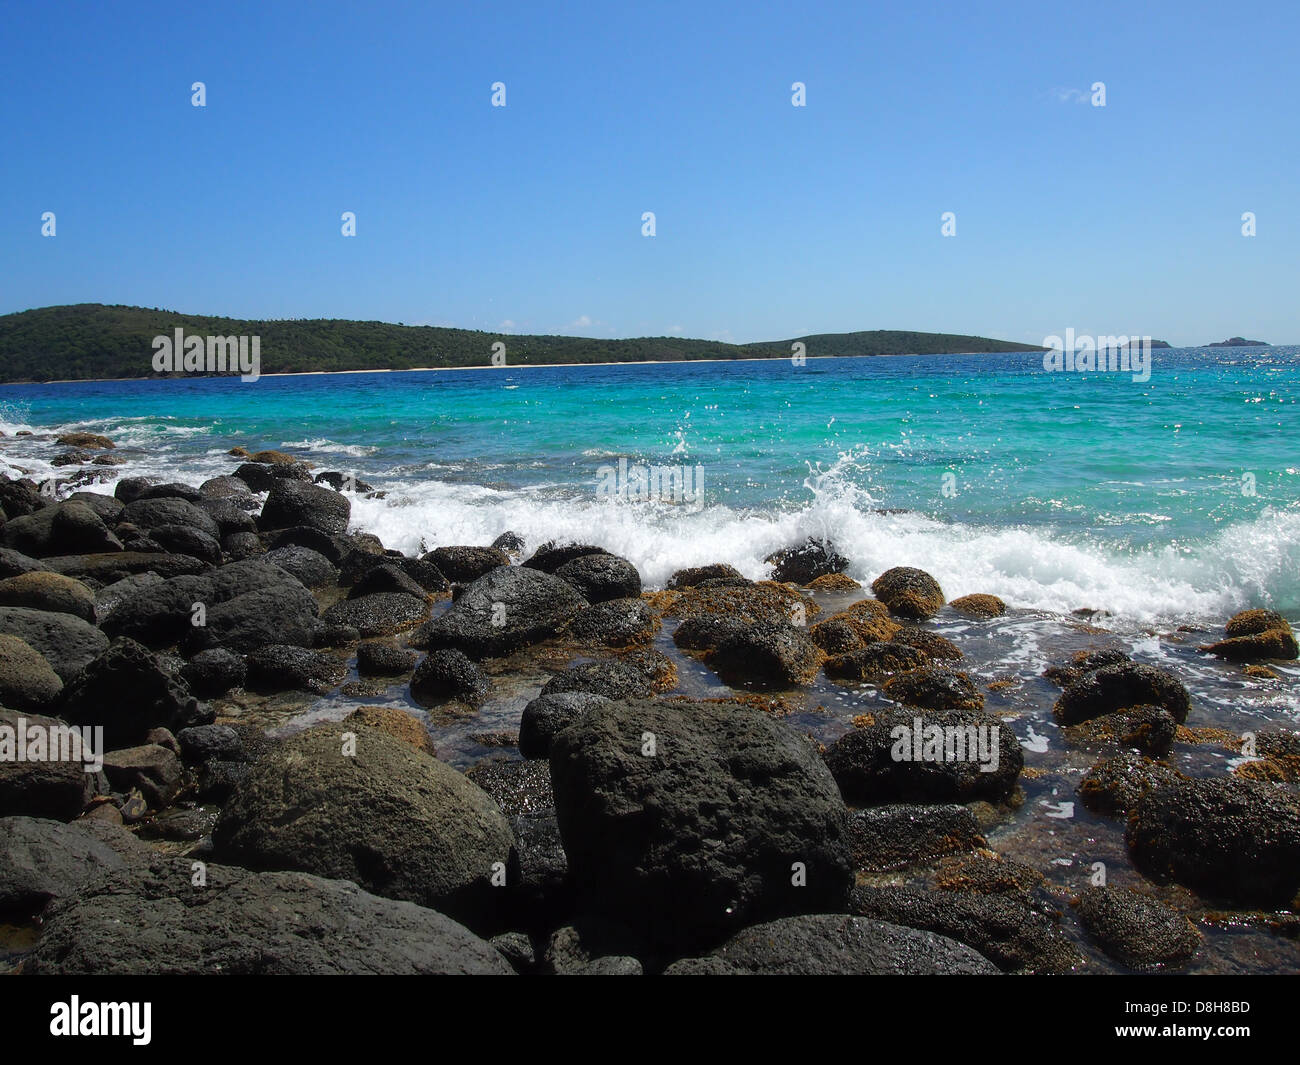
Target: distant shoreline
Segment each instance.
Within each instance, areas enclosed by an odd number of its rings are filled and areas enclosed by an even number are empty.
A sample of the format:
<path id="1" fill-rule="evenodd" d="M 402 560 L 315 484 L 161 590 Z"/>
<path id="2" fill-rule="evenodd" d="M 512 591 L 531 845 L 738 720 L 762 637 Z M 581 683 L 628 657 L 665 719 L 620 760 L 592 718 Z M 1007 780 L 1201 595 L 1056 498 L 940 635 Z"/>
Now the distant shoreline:
<path id="1" fill-rule="evenodd" d="M 563 363 L 516 363 L 499 366 L 489 365 L 333 370 L 274 372 L 259 374 L 259 379 L 307 376 L 462 371 L 499 371 L 517 369 L 702 364 L 721 363 L 789 361 L 789 355 L 755 357 L 707 359 L 648 360 Z M 136 377 L 58 379 L 46 381 L 17 381 L 0 383 L 0 387 L 18 387 L 63 384 L 81 384 L 239 377 L 238 372 L 223 374 L 181 375 L 169 376 L 155 375 Z M 829 361 L 856 358 L 940 357 L 1005 354 L 1039 354 L 1032 351 L 975 351 L 946 353 L 897 353 L 843 356 L 805 356 L 807 361 Z"/>

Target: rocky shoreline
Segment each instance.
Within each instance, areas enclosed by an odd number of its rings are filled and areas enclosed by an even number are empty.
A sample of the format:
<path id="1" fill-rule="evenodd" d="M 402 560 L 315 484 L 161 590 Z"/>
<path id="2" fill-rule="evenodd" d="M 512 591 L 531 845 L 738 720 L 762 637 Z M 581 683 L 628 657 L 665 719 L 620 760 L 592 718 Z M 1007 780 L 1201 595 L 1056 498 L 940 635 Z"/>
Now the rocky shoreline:
<path id="1" fill-rule="evenodd" d="M 770 580 L 750 581 L 724 562 L 677 572 L 663 589 L 646 589 L 634 564 L 593 544 L 527 544 L 508 531 L 490 545 L 446 545 L 409 557 L 351 526 L 351 494 L 371 487 L 282 452 L 232 453 L 230 473 L 193 485 L 125 477 L 111 496 L 92 489 L 118 462 L 110 439 L 74 432 L 52 463 L 77 470 L 58 485 L 0 478 L 0 968 L 26 973 L 489 973 L 494 974 L 1033 973 L 1194 970 L 1209 935 L 1243 928 L 1295 959 L 1300 878 L 1300 734 L 1270 723 L 1243 736 L 1215 726 L 1179 675 L 1095 640 L 1046 670 L 1065 754 L 1085 758 L 1076 786 L 1049 797 L 1097 820 L 1100 857 L 1076 890 L 1063 891 L 1040 866 L 1003 852 L 1027 795 L 1055 770 L 1019 732 L 1015 694 L 962 668 L 981 630 L 1010 615 L 991 594 L 952 600 L 922 569 L 893 567 L 864 588 L 846 576 L 844 547 L 809 540 L 772 555 Z M 1243 683 L 1285 683 L 1271 664 L 1297 659 L 1297 642 L 1285 617 L 1249 609 L 1206 638 L 1199 652 L 1238 671 Z M 53 735 L 60 727 L 103 728 L 102 767 L 18 755 L 18 738 Z M 812 685 L 871 698 L 833 739 L 806 729 Z M 1169 757 L 1176 746 L 1200 743 L 1233 755 L 1226 771 L 1183 773 Z M 971 645 L 937 632 L 942 618 L 962 618 Z M 471 736 L 451 759 L 440 735 Z"/>

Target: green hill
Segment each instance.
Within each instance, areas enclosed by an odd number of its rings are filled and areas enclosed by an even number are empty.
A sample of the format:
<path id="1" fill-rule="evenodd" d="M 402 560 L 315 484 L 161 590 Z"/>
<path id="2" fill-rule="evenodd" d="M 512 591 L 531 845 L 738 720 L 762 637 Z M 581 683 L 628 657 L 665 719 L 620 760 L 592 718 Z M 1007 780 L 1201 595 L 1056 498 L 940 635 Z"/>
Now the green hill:
<path id="1" fill-rule="evenodd" d="M 0 316 L 0 383 L 158 376 L 152 366 L 152 338 L 182 328 L 187 335 L 260 336 L 261 373 L 491 365 L 493 343 L 505 343 L 508 364 L 588 363 L 789 357 L 795 340 L 804 342 L 808 357 L 1022 351 L 1038 351 L 1036 347 L 980 337 L 880 330 L 806 337 L 744 345 L 668 337 L 613 339 L 489 333 L 462 329 L 339 320 L 243 320 L 193 315 L 141 307 L 82 304 L 42 308 Z"/>

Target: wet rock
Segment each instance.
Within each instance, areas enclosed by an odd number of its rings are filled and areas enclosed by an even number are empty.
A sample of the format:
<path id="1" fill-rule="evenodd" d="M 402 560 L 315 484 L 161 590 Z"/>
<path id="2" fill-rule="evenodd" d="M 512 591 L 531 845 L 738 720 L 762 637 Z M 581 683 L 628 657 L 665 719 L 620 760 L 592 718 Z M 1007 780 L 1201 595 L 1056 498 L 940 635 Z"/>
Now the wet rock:
<path id="1" fill-rule="evenodd" d="M 552 739 L 550 762 L 559 823 L 574 882 L 594 911 L 629 924 L 648 938 L 681 946 L 715 942 L 740 926 L 776 915 L 839 908 L 852 882 L 845 836 L 846 812 L 835 783 L 809 743 L 796 732 L 760 711 L 742 705 L 637 699 L 589 710 Z M 791 882 L 804 876 L 807 885 L 797 887 Z M 801 877 L 791 875 L 800 862 Z"/>
<path id="2" fill-rule="evenodd" d="M 191 503 L 197 503 L 202 497 L 200 490 L 188 485 L 178 482 L 168 482 L 147 487 L 137 495 L 137 499 L 179 498 Z"/>
<path id="3" fill-rule="evenodd" d="M 844 574 L 840 573 L 829 573 L 818 577 L 807 583 L 807 587 L 814 590 L 832 592 L 852 590 L 862 588 L 861 584 Z"/>
<path id="4" fill-rule="evenodd" d="M 333 564 L 341 567 L 344 560 L 356 550 L 349 542 L 350 538 L 338 535 L 313 527 L 299 525 L 262 533 L 269 551 L 284 547 L 306 547 L 322 555 Z"/>
<path id="5" fill-rule="evenodd" d="M 738 570 L 729 564 L 717 563 L 708 565 L 677 570 L 672 574 L 665 587 L 669 589 L 679 589 L 697 586 L 704 581 L 714 579 L 724 579 L 745 580 Z"/>
<path id="6" fill-rule="evenodd" d="M 1044 670 L 1043 676 L 1064 689 L 1087 674 L 1105 666 L 1129 664 L 1132 660 L 1126 653 L 1117 649 L 1082 651 L 1074 655 L 1071 664 L 1063 666 L 1059 665 L 1051 666 Z"/>
<path id="7" fill-rule="evenodd" d="M 591 693 L 610 699 L 631 698 L 653 694 L 653 685 L 643 672 L 625 661 L 610 658 L 578 664 L 552 676 L 542 688 L 541 695 L 548 696 L 574 692 Z"/>
<path id="8" fill-rule="evenodd" d="M 516 558 L 521 557 L 525 549 L 525 542 L 523 538 L 511 531 L 507 531 L 497 537 L 490 546 L 495 549 L 506 552 L 507 554 Z"/>
<path id="9" fill-rule="evenodd" d="M 1148 876 L 1159 881 L 1172 879 L 1208 897 L 1243 905 L 1286 905 L 1300 888 L 1300 805 L 1284 790 L 1273 785 L 1229 778 L 1193 779 L 1179 777 L 1162 780 L 1139 796 L 1126 828 L 1126 841 L 1135 864 Z"/>
<path id="10" fill-rule="evenodd" d="M 883 572 L 871 585 L 873 594 L 886 605 L 893 615 L 914 620 L 927 618 L 937 613 L 944 603 L 944 595 L 937 581 L 925 571 L 911 567 L 896 567 Z"/>
<path id="11" fill-rule="evenodd" d="M 108 647 L 108 638 L 97 628 L 72 614 L 51 612 L 22 607 L 0 607 L 0 633 L 22 640 L 42 655 L 65 683 Z"/>
<path id="12" fill-rule="evenodd" d="M 875 642 L 826 660 L 825 667 L 826 676 L 841 680 L 856 681 L 868 681 L 877 680 L 892 673 L 920 668 L 928 663 L 928 656 L 918 649 L 901 644 Z"/>
<path id="13" fill-rule="evenodd" d="M 378 897 L 351 883 L 292 872 L 256 873 L 241 869 L 209 864 L 206 887 L 194 889 L 189 859 L 160 859 L 142 870 L 106 875 L 76 897 L 51 905 L 41 943 L 24 965 L 27 972 L 61 975 L 299 974 L 451 974 L 512 975 L 511 967 L 491 946 L 445 915 L 405 902 Z"/>
<path id="14" fill-rule="evenodd" d="M 1190 707 L 1190 696 L 1185 687 L 1168 671 L 1152 666 L 1128 662 L 1120 664 L 1105 666 L 1087 673 L 1067 687 L 1052 709 L 1056 718 L 1062 725 L 1072 725 L 1105 714 L 1142 705 L 1156 705 L 1168 710 L 1180 724 L 1185 721 Z"/>
<path id="15" fill-rule="evenodd" d="M 97 656 L 80 672 L 67 682 L 56 704 L 60 716 L 72 723 L 104 727 L 105 740 L 111 748 L 141 743 L 151 728 L 164 727 L 175 730 L 195 722 L 199 704 L 184 681 L 168 672 L 158 657 L 136 641 L 126 638 L 117 641 Z"/>
<path id="16" fill-rule="evenodd" d="M 225 648 L 212 648 L 195 654 L 182 668 L 181 675 L 195 696 L 206 699 L 224 695 L 232 689 L 242 687 L 246 681 L 247 667 L 242 657 Z"/>
<path id="17" fill-rule="evenodd" d="M 1168 754 L 1176 736 L 1178 724 L 1172 715 L 1160 706 L 1139 706 L 1131 709 L 1103 715 L 1082 723 L 1071 730 L 1071 735 L 1086 741 L 1102 740 L 1117 743 L 1124 747 L 1134 749 L 1151 758 L 1161 758 Z"/>
<path id="18" fill-rule="evenodd" d="M 823 657 L 805 630 L 785 622 L 766 622 L 747 626 L 727 634 L 708 656 L 708 663 L 724 682 L 734 687 L 762 690 L 786 689 L 799 685 L 810 684 L 815 678 Z"/>
<path id="19" fill-rule="evenodd" d="M 548 765 L 542 761 L 503 760 L 499 756 L 473 766 L 465 775 L 488 794 L 508 817 L 554 810 L 554 798 Z"/>
<path id="20" fill-rule="evenodd" d="M 673 642 L 682 650 L 710 651 L 714 649 L 725 639 L 741 633 L 747 628 L 749 623 L 730 618 L 710 615 L 696 615 L 683 620 L 673 632 Z"/>
<path id="21" fill-rule="evenodd" d="M 1286 632 L 1291 631 L 1290 623 L 1278 612 L 1266 609 L 1250 609 L 1235 614 L 1225 625 L 1226 637 L 1233 638 L 1247 636 L 1278 630 Z"/>
<path id="22" fill-rule="evenodd" d="M 553 694 L 541 694 L 526 705 L 522 713 L 519 731 L 519 750 L 525 758 L 548 759 L 553 737 L 587 710 L 611 704 L 611 700 L 602 695 L 591 692 L 575 690 Z"/>
<path id="23" fill-rule="evenodd" d="M 95 774 L 85 772 L 82 763 L 70 761 L 45 761 L 41 762 L 0 760 L 0 817 L 19 815 L 63 821 L 69 821 L 78 816 L 95 793 Z M 52 718 L 0 707 L 0 741 L 16 743 L 17 729 L 38 726 L 48 735 L 55 729 L 66 726 L 65 722 Z"/>
<path id="24" fill-rule="evenodd" d="M 920 650 L 930 661 L 957 661 L 962 659 L 963 653 L 949 640 L 933 631 L 910 628 L 902 628 L 891 637 L 889 642 L 908 646 Z"/>
<path id="25" fill-rule="evenodd" d="M 706 958 L 679 960 L 665 970 L 665 975 L 920 975 L 997 974 L 997 968 L 977 952 L 951 938 L 890 923 L 837 914 L 820 914 L 787 918 L 746 928 Z"/>
<path id="26" fill-rule="evenodd" d="M 809 630 L 809 637 L 817 647 L 832 658 L 862 649 L 869 642 L 860 633 L 857 627 L 846 618 L 833 616 L 815 624 Z"/>
<path id="27" fill-rule="evenodd" d="M 848 823 L 848 839 L 855 869 L 871 871 L 887 871 L 949 855 L 987 846 L 974 814 L 965 806 L 956 804 L 927 805 L 907 804 L 890 804 L 851 812 Z"/>
<path id="28" fill-rule="evenodd" d="M 341 535 L 347 531 L 350 515 L 351 503 L 345 495 L 307 482 L 278 478 L 271 487 L 259 519 L 259 526 L 266 531 L 301 526 L 317 529 L 327 534 Z"/>
<path id="29" fill-rule="evenodd" d="M 237 732 L 229 726 L 215 723 L 183 729 L 176 735 L 186 764 L 197 765 L 213 760 L 232 761 L 246 761 L 247 757 L 242 740 Z"/>
<path id="30" fill-rule="evenodd" d="M 772 579 L 778 582 L 790 582 L 801 585 L 805 585 L 822 576 L 841 573 L 848 567 L 848 559 L 838 553 L 828 541 L 809 538 L 801 545 L 784 549 L 768 556 L 763 560 L 773 566 Z"/>
<path id="31" fill-rule="evenodd" d="M 1010 895 L 983 895 L 949 891 L 928 891 L 903 887 L 861 887 L 854 889 L 850 907 L 855 914 L 926 931 L 964 943 L 1005 972 L 1021 974 L 1065 974 L 1083 966 L 1083 958 L 1051 917 Z"/>
<path id="32" fill-rule="evenodd" d="M 232 476 L 243 481 L 252 492 L 269 492 L 280 481 L 291 481 L 311 484 L 312 476 L 309 469 L 298 463 L 271 465 L 252 463 L 245 463 L 237 468 Z"/>
<path id="33" fill-rule="evenodd" d="M 257 761 L 224 808 L 213 838 L 219 859 L 253 868 L 294 869 L 351 880 L 386 897 L 408 900 L 466 920 L 489 924 L 500 915 L 499 889 L 491 884 L 495 870 L 514 865 L 512 831 L 494 800 L 460 773 L 401 741 L 373 729 L 356 729 L 355 755 L 344 755 L 340 727 L 321 725 L 288 738 Z"/>
<path id="34" fill-rule="evenodd" d="M 357 670 L 361 676 L 397 676 L 413 671 L 419 659 L 419 655 L 415 652 L 380 642 L 367 642 L 359 645 L 357 651 Z"/>
<path id="35" fill-rule="evenodd" d="M 494 569 L 511 563 L 510 556 L 500 549 L 488 547 L 460 546 L 448 546 L 436 548 L 422 556 L 422 560 L 430 562 L 453 583 L 468 584 Z"/>
<path id="36" fill-rule="evenodd" d="M 436 756 L 437 751 L 423 722 L 399 707 L 383 706 L 363 706 L 352 712 L 343 720 L 343 727 L 348 730 L 363 727 L 378 730 L 431 756 Z"/>
<path id="37" fill-rule="evenodd" d="M 349 592 L 348 599 L 355 599 L 375 594 L 403 594 L 422 601 L 426 598 L 425 589 L 398 566 L 390 563 L 384 563 L 369 568 L 357 581 Z"/>
<path id="38" fill-rule="evenodd" d="M 1300 648 L 1293 633 L 1289 630 L 1274 629 L 1258 633 L 1233 637 L 1199 648 L 1204 652 L 1232 661 L 1293 660 L 1300 656 Z"/>
<path id="39" fill-rule="evenodd" d="M 0 705 L 23 711 L 37 710 L 49 706 L 62 690 L 63 683 L 45 658 L 23 640 L 12 636 L 0 635 Z"/>
<path id="40" fill-rule="evenodd" d="M 319 588 L 329 586 L 338 580 L 339 569 L 325 557 L 313 549 L 296 545 L 288 545 L 267 551 L 262 557 L 263 561 L 278 566 L 298 580 L 307 588 Z"/>
<path id="41" fill-rule="evenodd" d="M 429 609 L 424 599 L 401 593 L 379 593 L 342 601 L 332 606 L 321 617 L 326 624 L 354 628 L 363 636 L 391 635 L 411 628 L 427 618 Z"/>
<path id="42" fill-rule="evenodd" d="M 222 475 L 204 481 L 199 487 L 200 494 L 203 498 L 237 500 L 243 503 L 251 500 L 252 494 L 247 483 L 237 477 Z"/>
<path id="43" fill-rule="evenodd" d="M 141 497 L 127 504 L 122 512 L 118 527 L 127 523 L 147 532 L 163 527 L 180 526 L 195 529 L 213 539 L 219 538 L 221 534 L 217 522 L 201 508 L 185 500 L 176 497 L 150 498 Z"/>
<path id="44" fill-rule="evenodd" d="M 532 556 L 521 564 L 525 567 L 551 574 L 568 562 L 580 557 L 607 553 L 605 549 L 591 545 L 573 544 L 557 545 L 551 541 L 540 546 Z"/>
<path id="45" fill-rule="evenodd" d="M 1180 913 L 1154 898 L 1131 890 L 1089 885 L 1077 900 L 1077 911 L 1080 921 L 1091 937 L 1107 955 L 1131 969 L 1143 971 L 1177 967 L 1192 959 L 1201 945 L 1202 937 L 1193 924 Z"/>
<path id="46" fill-rule="evenodd" d="M 1083 805 L 1094 812 L 1115 816 L 1128 814 L 1136 805 L 1138 800 L 1145 791 L 1168 777 L 1178 777 L 1178 773 L 1170 767 L 1133 752 L 1125 752 L 1117 756 L 1098 760 L 1082 780 L 1077 790 Z"/>
<path id="47" fill-rule="evenodd" d="M 422 626 L 409 640 L 410 646 L 430 649 L 455 648 L 475 659 L 502 655 L 556 635 L 589 603 L 570 585 L 556 576 L 525 567 L 499 567 L 470 584 L 445 613 Z"/>
<path id="48" fill-rule="evenodd" d="M 977 712 L 958 708 L 917 713 L 902 710 L 872 713 L 871 721 L 837 739 L 825 752 L 825 761 L 845 798 L 856 803 L 918 802 L 923 803 L 964 803 L 982 799 L 994 802 L 1011 794 L 1023 765 L 1023 753 L 1012 730 L 1004 723 Z"/>
<path id="49" fill-rule="evenodd" d="M 375 491 L 373 486 L 351 474 L 346 474 L 336 471 L 326 471 L 316 475 L 313 479 L 315 484 L 324 484 L 336 491 L 347 491 L 355 493 L 363 493 Z"/>
<path id="50" fill-rule="evenodd" d="M 17 816 L 0 818 L 0 913 L 36 916 L 52 901 L 75 895 L 88 883 L 105 874 L 126 869 L 149 851 L 129 834 L 110 825 L 81 822 L 66 825 L 54 820 Z"/>
<path id="51" fill-rule="evenodd" d="M 72 554 L 122 550 L 122 543 L 109 530 L 97 513 L 83 502 L 68 501 L 49 505 L 28 515 L 11 518 L 0 530 L 0 541 L 4 546 L 35 558 Z"/>
<path id="52" fill-rule="evenodd" d="M 1006 611 L 1006 605 L 999 597 L 989 594 L 978 593 L 960 597 L 950 602 L 949 606 L 957 612 L 977 619 L 987 619 L 1004 615 Z"/>
<path id="53" fill-rule="evenodd" d="M 890 698 L 907 706 L 931 710 L 953 710 L 976 711 L 983 710 L 984 698 L 966 673 L 936 666 L 929 666 L 894 675 L 883 683 L 883 691 Z"/>
<path id="54" fill-rule="evenodd" d="M 116 447 L 115 443 L 108 437 L 98 434 L 82 431 L 75 431 L 59 435 L 56 439 L 57 444 L 78 448 L 98 450 L 111 449 Z"/>
<path id="55" fill-rule="evenodd" d="M 124 504 L 128 504 L 134 501 L 151 486 L 157 482 L 156 478 L 142 477 L 129 477 L 120 479 L 114 490 L 114 497 Z"/>
<path id="56" fill-rule="evenodd" d="M 251 494 L 244 497 L 202 497 L 197 504 L 217 523 L 221 539 L 235 533 L 256 533 L 257 529 L 255 520 L 249 508 L 250 503 L 255 507 L 256 503 Z"/>
<path id="57" fill-rule="evenodd" d="M 660 621 L 646 601 L 636 598 L 617 598 L 595 604 L 579 613 L 569 626 L 570 633 L 582 640 L 598 642 L 613 647 L 635 646 L 651 642 L 660 628 Z"/>
<path id="58" fill-rule="evenodd" d="M 488 694 L 488 681 L 481 669 L 464 653 L 454 649 L 441 649 L 429 652 L 415 669 L 410 686 L 412 696 L 421 706 L 432 706 L 444 701 L 454 699 L 472 706 L 478 706 Z"/>
<path id="59" fill-rule="evenodd" d="M 270 645 L 251 652 L 246 658 L 247 674 L 245 685 L 251 690 L 267 693 L 295 690 L 304 690 L 324 695 L 336 688 L 346 677 L 346 666 L 338 658 L 323 652 L 290 645 Z"/>
<path id="60" fill-rule="evenodd" d="M 641 578 L 634 565 L 628 560 L 615 555 L 602 553 L 584 556 L 571 560 L 555 570 L 555 575 L 575 587 L 592 604 L 620 599 L 635 598 L 640 595 L 642 588 Z"/>
<path id="61" fill-rule="evenodd" d="M 138 788 L 152 809 L 162 809 L 177 793 L 182 772 L 181 760 L 166 747 L 153 743 L 109 752 L 104 757 L 103 770 L 114 790 L 126 792 Z"/>

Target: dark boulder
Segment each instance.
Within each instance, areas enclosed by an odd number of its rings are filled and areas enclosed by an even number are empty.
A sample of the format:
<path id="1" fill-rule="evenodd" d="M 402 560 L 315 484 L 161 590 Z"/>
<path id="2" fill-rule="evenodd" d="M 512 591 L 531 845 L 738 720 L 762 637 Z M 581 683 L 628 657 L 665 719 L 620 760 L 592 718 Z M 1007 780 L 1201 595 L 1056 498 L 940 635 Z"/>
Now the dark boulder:
<path id="1" fill-rule="evenodd" d="M 259 526 L 264 530 L 275 530 L 301 526 L 317 529 L 332 536 L 346 533 L 350 516 L 351 505 L 346 495 L 306 482 L 278 478 L 270 489 L 259 519 Z"/>
<path id="2" fill-rule="evenodd" d="M 828 541 L 810 538 L 801 545 L 784 549 L 768 556 L 764 561 L 773 565 L 772 579 L 781 582 L 790 582 L 801 585 L 805 585 L 822 576 L 841 573 L 848 567 L 849 560 L 838 553 Z"/>
<path id="3" fill-rule="evenodd" d="M 893 615 L 909 619 L 923 619 L 933 616 L 944 605 L 944 595 L 937 581 L 925 571 L 911 567 L 896 567 L 883 572 L 870 586 L 874 595 L 885 604 Z"/>
<path id="4" fill-rule="evenodd" d="M 569 561 L 555 570 L 555 575 L 573 586 L 592 604 L 612 600 L 638 597 L 642 589 L 641 578 L 635 566 L 628 560 L 612 554 L 597 554 L 583 556 Z"/>
<path id="5" fill-rule="evenodd" d="M 1128 662 L 1101 667 L 1085 674 L 1067 687 L 1054 706 L 1054 716 L 1062 725 L 1073 725 L 1104 714 L 1143 705 L 1155 705 L 1168 710 L 1180 724 L 1185 721 L 1190 707 L 1190 695 L 1180 681 L 1166 670 L 1148 665 Z"/>

